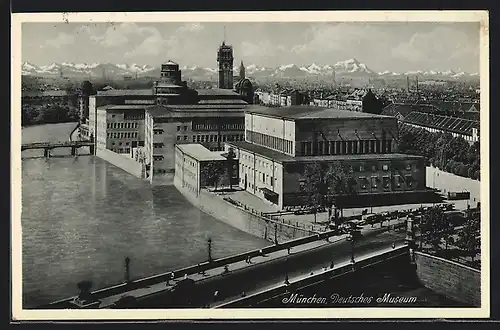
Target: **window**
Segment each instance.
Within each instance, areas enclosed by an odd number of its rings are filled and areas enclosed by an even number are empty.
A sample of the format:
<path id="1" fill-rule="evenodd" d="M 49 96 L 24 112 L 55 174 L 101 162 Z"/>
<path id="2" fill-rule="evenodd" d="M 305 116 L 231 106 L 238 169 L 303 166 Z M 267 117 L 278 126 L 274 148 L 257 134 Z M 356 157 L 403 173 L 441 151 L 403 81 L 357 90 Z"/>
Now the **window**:
<path id="1" fill-rule="evenodd" d="M 127 145 L 127 146 L 131 144 L 128 142 L 126 142 L 125 145 Z"/>
<path id="2" fill-rule="evenodd" d="M 262 173 L 262 182 L 266 183 L 266 180 L 265 173 Z"/>
<path id="3" fill-rule="evenodd" d="M 406 170 L 409 171 L 412 169 L 411 166 L 411 164 L 406 164 Z"/>
<path id="4" fill-rule="evenodd" d="M 187 131 L 188 127 L 187 129 L 187 126 L 183 126 L 184 131 Z"/>
<path id="5" fill-rule="evenodd" d="M 365 189 L 367 188 L 367 184 L 368 182 L 366 178 L 367 177 L 361 176 L 360 175 L 359 180 L 361 189 Z"/>
<path id="6" fill-rule="evenodd" d="M 388 171 L 388 165 L 386 164 L 383 165 L 383 170 L 386 171 Z"/>
<path id="7" fill-rule="evenodd" d="M 181 141 L 181 136 L 177 136 L 177 141 Z"/>
<path id="8" fill-rule="evenodd" d="M 274 187 L 274 179 L 271 175 L 270 180 L 270 185 Z"/>
<path id="9" fill-rule="evenodd" d="M 399 188 L 400 186 L 401 188 L 401 184 L 403 181 L 404 180 L 400 177 L 402 176 L 396 175 L 394 177 L 394 185 Z"/>
<path id="10" fill-rule="evenodd" d="M 388 176 L 384 176 L 383 179 L 383 185 L 384 189 L 389 189 L 390 187 L 390 178 Z"/>
<path id="11" fill-rule="evenodd" d="M 406 183 L 408 187 L 412 187 L 413 179 L 411 175 L 406 175 L 405 178 Z"/>
<path id="12" fill-rule="evenodd" d="M 180 131 L 180 128 L 182 127 L 178 126 L 177 127 L 177 131 Z"/>
<path id="13" fill-rule="evenodd" d="M 378 181 L 378 177 L 374 176 L 371 179 L 371 184 L 373 188 L 377 188 Z"/>
<path id="14" fill-rule="evenodd" d="M 188 136 L 184 136 L 184 141 L 187 141 L 188 140 Z"/>
<path id="15" fill-rule="evenodd" d="M 377 170 L 377 166 L 376 165 L 372 165 L 372 172 L 376 172 Z"/>
<path id="16" fill-rule="evenodd" d="M 359 169 L 360 172 L 364 172 L 365 170 L 365 168 L 362 164 L 361 166 L 360 164 Z"/>

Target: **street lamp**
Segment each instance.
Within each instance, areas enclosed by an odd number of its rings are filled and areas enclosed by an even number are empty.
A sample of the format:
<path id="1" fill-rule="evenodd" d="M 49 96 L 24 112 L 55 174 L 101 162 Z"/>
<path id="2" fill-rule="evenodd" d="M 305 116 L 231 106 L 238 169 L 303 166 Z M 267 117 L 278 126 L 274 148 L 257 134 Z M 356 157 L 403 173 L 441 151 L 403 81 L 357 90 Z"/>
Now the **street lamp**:
<path id="1" fill-rule="evenodd" d="M 208 238 L 208 262 L 212 262 L 212 254 L 211 252 L 212 242 L 211 238 Z"/>
<path id="2" fill-rule="evenodd" d="M 353 228 L 350 232 L 351 244 L 351 261 L 354 265 L 355 261 L 354 255 L 355 241 L 355 231 Z"/>

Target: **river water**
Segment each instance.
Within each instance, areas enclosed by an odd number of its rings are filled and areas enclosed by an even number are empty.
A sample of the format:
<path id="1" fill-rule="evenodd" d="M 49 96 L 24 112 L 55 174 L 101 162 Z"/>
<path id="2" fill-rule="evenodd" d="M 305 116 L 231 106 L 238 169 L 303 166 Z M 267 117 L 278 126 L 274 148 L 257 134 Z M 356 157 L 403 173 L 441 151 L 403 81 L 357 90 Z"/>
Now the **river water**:
<path id="1" fill-rule="evenodd" d="M 267 246 L 269 242 L 237 230 L 200 211 L 189 203 L 174 187 L 155 187 L 94 156 L 71 157 L 69 150 L 57 149 L 50 153 L 56 157 L 43 158 L 43 150 L 27 150 L 22 153 L 22 217 L 23 279 L 23 307 L 28 308 L 78 294 L 76 284 L 83 280 L 92 280 L 94 289 L 121 283 L 124 278 L 124 259 L 129 256 L 131 278 L 137 278 L 151 275 L 206 261 L 207 257 L 207 239 L 212 238 L 212 256 L 217 258 Z M 22 142 L 66 141 L 76 123 L 66 123 L 28 127 L 22 129 Z"/>

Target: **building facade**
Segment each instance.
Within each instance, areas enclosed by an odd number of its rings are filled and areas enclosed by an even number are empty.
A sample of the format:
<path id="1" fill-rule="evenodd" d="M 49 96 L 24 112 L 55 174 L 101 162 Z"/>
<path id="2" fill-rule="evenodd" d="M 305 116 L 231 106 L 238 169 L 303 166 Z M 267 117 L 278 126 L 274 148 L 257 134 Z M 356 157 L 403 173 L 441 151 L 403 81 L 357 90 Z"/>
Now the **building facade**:
<path id="1" fill-rule="evenodd" d="M 197 143 L 210 151 L 222 151 L 226 141 L 244 141 L 244 112 L 247 105 L 236 102 L 236 104 L 202 104 L 167 106 L 151 107 L 146 110 L 146 158 L 150 163 L 149 176 L 151 180 L 168 181 L 175 170 L 175 146 L 180 145 Z M 234 93 L 234 97 L 239 96 Z"/>
<path id="2" fill-rule="evenodd" d="M 226 149 L 233 148 L 239 163 L 239 186 L 259 197 L 283 208 L 288 206 L 303 205 L 307 203 L 307 192 L 303 191 L 305 167 L 314 163 L 327 165 L 338 164 L 352 175 L 353 180 L 351 184 L 357 195 L 355 199 L 362 204 L 368 204 L 390 199 L 395 203 L 411 199 L 411 193 L 426 191 L 425 180 L 425 163 L 423 157 L 397 153 L 398 124 L 395 118 L 371 114 L 333 109 L 320 109 L 312 107 L 296 107 L 280 108 L 250 107 L 245 116 L 245 142 L 226 142 Z"/>
<path id="3" fill-rule="evenodd" d="M 201 188 L 205 186 L 206 180 L 203 169 L 209 163 L 214 162 L 219 163 L 222 168 L 224 169 L 227 159 L 219 153 L 212 152 L 199 144 L 182 144 L 175 147 L 175 177 L 174 179 L 177 186 L 189 190 L 193 195 L 198 196 Z M 219 179 L 219 185 L 223 185 L 225 181 L 224 173 Z"/>

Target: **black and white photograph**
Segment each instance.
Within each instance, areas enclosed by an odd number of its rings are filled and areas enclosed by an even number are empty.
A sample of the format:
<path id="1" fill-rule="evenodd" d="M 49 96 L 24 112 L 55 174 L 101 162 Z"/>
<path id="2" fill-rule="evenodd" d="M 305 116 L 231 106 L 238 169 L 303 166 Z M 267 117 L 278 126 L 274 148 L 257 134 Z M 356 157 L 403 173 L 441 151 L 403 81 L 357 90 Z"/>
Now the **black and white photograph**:
<path id="1" fill-rule="evenodd" d="M 489 104 L 488 12 L 336 12 L 318 13 L 156 13 L 14 14 L 12 139 L 13 202 L 12 225 L 13 312 L 16 319 L 141 318 L 141 310 L 156 319 L 225 317 L 229 318 L 390 317 L 485 317 L 489 315 Z"/>

